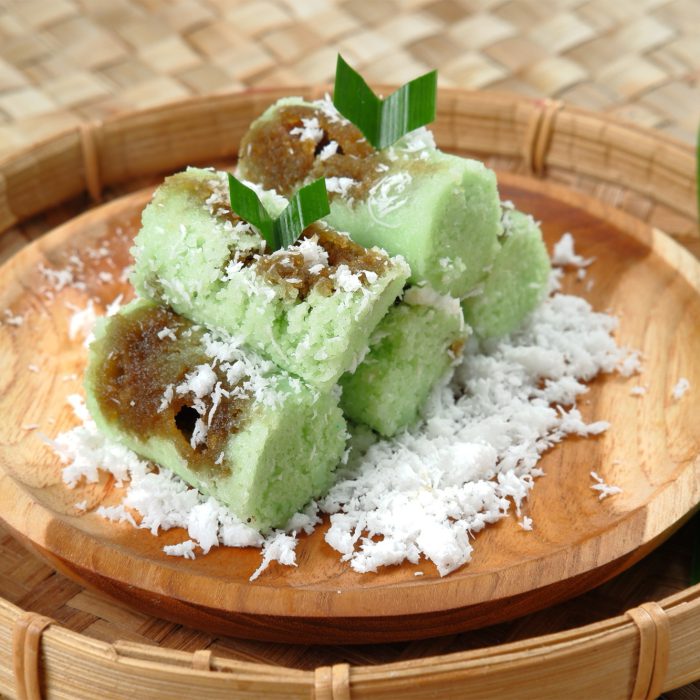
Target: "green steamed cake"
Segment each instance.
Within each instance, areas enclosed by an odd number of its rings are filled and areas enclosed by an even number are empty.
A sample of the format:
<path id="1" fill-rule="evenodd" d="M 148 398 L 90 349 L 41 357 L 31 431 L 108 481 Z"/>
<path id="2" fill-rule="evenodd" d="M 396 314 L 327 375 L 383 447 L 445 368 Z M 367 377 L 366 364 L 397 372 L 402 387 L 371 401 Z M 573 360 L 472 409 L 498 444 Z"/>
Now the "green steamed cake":
<path id="1" fill-rule="evenodd" d="M 239 173 L 247 179 L 289 195 L 308 182 L 324 176 L 331 196 L 331 211 L 326 220 L 334 227 L 348 232 L 355 241 L 365 246 L 378 245 L 390 253 L 404 255 L 411 268 L 411 283 L 429 283 L 439 293 L 462 297 L 483 280 L 498 250 L 497 238 L 501 232 L 499 198 L 495 174 L 480 162 L 443 153 L 436 148 L 431 133 L 423 128 L 408 134 L 391 147 L 378 151 L 371 147 L 358 129 L 339 114 L 329 100 L 306 102 L 298 98 L 287 98 L 279 101 L 254 122 L 242 141 L 239 156 Z"/>
<path id="2" fill-rule="evenodd" d="M 500 248 L 489 274 L 480 289 L 475 290 L 476 294 L 465 299 L 462 304 L 465 319 L 479 338 L 490 338 L 504 335 L 517 329 L 529 313 L 533 311 L 546 294 L 550 270 L 550 263 L 539 225 L 531 216 L 509 208 L 504 208 L 503 216 L 504 232 Z"/>
<path id="3" fill-rule="evenodd" d="M 411 287 L 405 291 L 403 302 L 393 306 L 377 327 L 372 336 L 368 353 L 356 369 L 343 375 L 340 381 L 342 389 L 341 406 L 348 419 L 367 425 L 387 438 L 416 421 L 421 408 L 435 384 L 460 362 L 465 338 L 465 328 L 459 301 L 453 298 L 439 295 L 430 288 Z"/>
<path id="4" fill-rule="evenodd" d="M 142 226 L 132 251 L 135 259 L 131 280 L 140 295 L 167 306 L 195 322 L 236 335 L 248 345 L 280 366 L 322 390 L 328 390 L 366 346 L 371 333 L 399 293 L 410 271 L 402 257 L 391 258 L 382 250 L 364 248 L 322 222 L 313 223 L 291 247 L 266 254 L 264 240 L 255 229 L 231 211 L 226 173 L 191 168 L 166 179 L 142 214 Z M 275 217 L 286 207 L 286 200 L 272 192 L 260 192 L 264 206 Z"/>
<path id="5" fill-rule="evenodd" d="M 346 425 L 338 405 L 338 392 L 320 392 L 244 348 L 232 337 L 209 332 L 168 310 L 141 299 L 99 323 L 90 350 L 85 382 L 88 409 L 102 432 L 150 460 L 173 471 L 191 485 L 229 507 L 238 518 L 260 530 L 282 526 L 311 499 L 325 493 L 334 480 L 334 470 L 343 455 L 347 436 Z"/>

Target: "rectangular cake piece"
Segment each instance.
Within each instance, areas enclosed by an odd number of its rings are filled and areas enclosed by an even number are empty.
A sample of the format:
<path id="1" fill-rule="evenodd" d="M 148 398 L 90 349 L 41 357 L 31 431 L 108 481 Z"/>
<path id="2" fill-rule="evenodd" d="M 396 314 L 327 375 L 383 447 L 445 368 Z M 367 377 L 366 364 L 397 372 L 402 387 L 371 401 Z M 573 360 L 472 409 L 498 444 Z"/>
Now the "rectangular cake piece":
<path id="1" fill-rule="evenodd" d="M 466 336 L 465 327 L 459 300 L 438 294 L 429 287 L 408 287 L 402 302 L 394 305 L 377 327 L 370 340 L 369 352 L 355 371 L 346 373 L 340 380 L 342 389 L 341 406 L 347 417 L 356 422 L 365 424 L 384 436 L 389 437 L 415 422 L 424 403 L 435 384 L 449 373 L 451 368 L 460 362 Z"/>
<path id="2" fill-rule="evenodd" d="M 377 245 L 391 253 L 403 255 L 411 267 L 411 283 L 428 283 L 439 292 L 461 298 L 484 279 L 498 249 L 497 238 L 501 232 L 499 199 L 495 173 L 480 162 L 443 153 L 436 148 L 431 132 L 424 128 L 411 132 L 389 148 L 377 150 L 371 147 L 358 129 L 339 114 L 329 100 L 306 102 L 298 98 L 287 98 L 277 102 L 253 123 L 241 143 L 238 169 L 243 177 L 289 195 L 305 184 L 319 177 L 325 177 L 331 197 L 331 211 L 325 220 L 334 227 L 349 233 L 353 240 L 365 246 Z"/>
<path id="3" fill-rule="evenodd" d="M 498 337 L 516 330 L 528 314 L 533 311 L 546 294 L 550 270 L 550 262 L 539 225 L 531 216 L 515 210 L 510 205 L 503 208 L 503 232 L 500 249 L 494 261 L 492 269 L 479 289 L 475 293 L 464 300 L 462 306 L 466 322 L 472 327 L 476 336 L 480 338 Z"/>
<path id="4" fill-rule="evenodd" d="M 140 299 L 99 324 L 91 346 L 85 382 L 88 408 L 100 430 L 144 457 L 175 472 L 188 483 L 229 507 L 238 518 L 260 530 L 281 526 L 309 500 L 324 493 L 334 481 L 334 470 L 343 455 L 346 439 L 346 425 L 338 405 L 337 392 L 320 392 L 241 346 L 239 340 L 198 327 L 174 312 Z"/>
<path id="5" fill-rule="evenodd" d="M 328 390 L 366 347 L 371 332 L 400 292 L 410 271 L 403 258 L 392 258 L 380 249 L 365 249 L 323 222 L 310 225 L 295 244 L 269 254 L 264 240 L 253 227 L 231 211 L 226 173 L 192 168 L 165 179 L 142 214 L 142 227 L 135 241 L 132 281 L 140 295 L 169 307 L 197 323 L 232 333 L 280 366 L 322 390 Z M 257 189 L 271 216 L 277 216 L 287 204 L 283 197 Z"/>

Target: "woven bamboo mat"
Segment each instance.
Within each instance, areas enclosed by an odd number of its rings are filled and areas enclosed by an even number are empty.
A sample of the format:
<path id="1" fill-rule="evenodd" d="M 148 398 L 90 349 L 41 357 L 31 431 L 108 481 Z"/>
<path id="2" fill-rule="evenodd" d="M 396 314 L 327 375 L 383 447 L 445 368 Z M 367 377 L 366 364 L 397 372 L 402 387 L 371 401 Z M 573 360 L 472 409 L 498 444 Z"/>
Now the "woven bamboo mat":
<path id="1" fill-rule="evenodd" d="M 390 84 L 438 67 L 443 85 L 511 90 L 533 96 L 553 96 L 579 106 L 607 112 L 691 141 L 700 120 L 700 2 L 694 0 L 400 0 L 0 0 L 0 154 L 87 119 L 101 119 L 120 111 L 155 105 L 191 95 L 259 86 L 316 83 L 331 80 L 338 50 L 371 80 Z"/>

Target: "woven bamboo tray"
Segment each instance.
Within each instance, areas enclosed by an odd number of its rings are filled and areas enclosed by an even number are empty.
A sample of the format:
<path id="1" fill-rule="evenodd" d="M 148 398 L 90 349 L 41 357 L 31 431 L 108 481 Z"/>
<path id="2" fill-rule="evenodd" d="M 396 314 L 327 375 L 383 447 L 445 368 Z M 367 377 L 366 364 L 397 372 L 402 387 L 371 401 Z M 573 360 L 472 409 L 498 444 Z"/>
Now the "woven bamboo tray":
<path id="1" fill-rule="evenodd" d="M 0 692 L 11 697 L 121 698 L 230 697 L 330 698 L 399 697 L 475 697 L 557 698 L 561 697 L 650 698 L 700 679 L 700 585 L 595 623 L 521 641 L 435 656 L 450 647 L 449 639 L 357 652 L 308 647 L 305 654 L 286 653 L 281 645 L 241 645 L 237 654 L 235 640 L 216 640 L 179 627 L 179 644 L 165 634 L 152 635 L 158 646 L 116 640 L 114 630 L 81 634 L 85 620 L 70 619 L 45 600 L 26 601 L 22 608 L 0 599 L 0 660 Z M 441 93 L 435 130 L 439 145 L 449 150 L 486 159 L 491 166 L 560 182 L 593 195 L 669 233 L 695 253 L 700 253 L 700 239 L 696 228 L 694 156 L 690 148 L 652 132 L 549 101 L 535 102 L 510 96 L 445 90 Z M 204 164 L 233 158 L 247 125 L 273 100 L 290 93 L 316 96 L 324 91 L 286 89 L 187 100 L 167 107 L 126 114 L 102 124 L 90 124 L 68 131 L 0 163 L 0 257 L 83 208 L 92 200 L 131 190 L 187 164 Z M 4 539 L 0 592 L 9 599 L 19 597 L 3 587 L 16 567 L 18 549 Z M 669 563 L 658 555 L 623 576 L 646 576 Z M 627 597 L 633 607 L 650 594 L 644 586 Z M 39 613 L 48 611 L 66 622 L 61 625 Z M 72 585 L 57 578 L 54 593 Z M 162 622 L 150 617 L 142 626 L 156 627 Z M 464 646 L 481 646 L 475 633 Z M 531 632 L 547 629 L 540 619 Z M 498 635 L 483 633 L 481 640 L 498 639 Z M 43 565 L 33 564 L 36 576 Z M 683 532 L 671 542 L 683 541 Z"/>

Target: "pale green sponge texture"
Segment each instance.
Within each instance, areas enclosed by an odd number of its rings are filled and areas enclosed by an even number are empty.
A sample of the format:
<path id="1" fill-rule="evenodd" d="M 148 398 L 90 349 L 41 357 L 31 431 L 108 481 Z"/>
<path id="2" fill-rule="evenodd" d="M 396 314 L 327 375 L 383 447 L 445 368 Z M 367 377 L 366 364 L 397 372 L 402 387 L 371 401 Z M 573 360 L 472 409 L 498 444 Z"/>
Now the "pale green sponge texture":
<path id="1" fill-rule="evenodd" d="M 377 194 L 370 194 L 366 199 L 351 203 L 336 197 L 331 204 L 331 212 L 326 220 L 337 229 L 347 231 L 355 241 L 365 246 L 376 245 L 395 255 L 403 254 L 411 268 L 410 281 L 416 283 L 427 282 L 438 292 L 458 297 L 463 296 L 485 277 L 498 249 L 498 236 L 501 231 L 499 198 L 495 174 L 478 161 L 456 157 L 433 149 L 426 160 L 418 160 L 409 167 L 403 162 L 384 176 L 389 178 L 405 167 L 411 178 L 405 189 L 392 195 L 401 205 L 386 213 L 382 213 Z"/>
<path id="2" fill-rule="evenodd" d="M 252 268 L 246 267 L 222 281 L 236 243 L 187 185 L 187 179 L 210 179 L 216 175 L 210 171 L 191 169 L 166 179 L 142 214 L 142 228 L 135 241 L 134 253 L 135 263 L 131 279 L 139 294 L 167 306 L 195 322 L 233 334 L 283 368 L 321 389 L 329 390 L 367 344 L 371 332 L 400 292 L 409 272 L 405 263 L 396 261 L 374 282 L 353 293 L 335 293 L 327 297 L 314 290 L 303 300 L 283 298 L 273 286 L 258 278 Z M 280 209 L 277 200 L 271 196 L 263 200 L 268 209 Z"/>
<path id="3" fill-rule="evenodd" d="M 376 203 L 376 195 L 351 203 L 336 196 L 331 201 L 331 213 L 325 220 L 339 230 L 347 231 L 355 241 L 366 247 L 379 246 L 393 255 L 404 255 L 411 268 L 410 282 L 428 283 L 438 292 L 461 298 L 483 279 L 498 250 L 497 238 L 501 231 L 500 219 L 501 211 L 495 173 L 479 161 L 459 157 L 428 148 L 414 157 L 400 157 L 383 177 L 388 178 L 399 173 L 408 173 L 411 177 L 411 183 L 401 192 L 388 190 L 402 204 L 393 211 L 383 215 Z M 278 109 L 287 105 L 305 105 L 313 108 L 315 104 L 296 98 L 284 98 L 272 105 L 251 125 L 251 129 L 262 122 L 274 120 Z M 254 177 L 256 164 L 247 162 L 246 153 L 241 153 L 238 168 L 243 176 Z M 381 188 L 379 181 L 375 186 Z"/>
<path id="4" fill-rule="evenodd" d="M 105 435 L 120 442 L 144 458 L 170 470 L 204 494 L 213 496 L 243 521 L 261 530 L 282 526 L 311 499 L 323 495 L 335 480 L 335 470 L 344 452 L 347 435 L 346 425 L 335 392 L 319 392 L 294 380 L 291 387 L 289 375 L 280 370 L 275 377 L 275 389 L 283 394 L 283 400 L 274 406 L 253 402 L 241 430 L 232 434 L 226 445 L 223 465 L 192 469 L 171 440 L 154 434 L 145 439 L 122 429 L 103 415 L 95 396 L 95 385 L 99 378 L 103 361 L 110 348 L 104 340 L 109 321 L 98 325 L 95 341 L 91 344 L 85 382 L 88 409 L 99 428 Z M 136 307 L 132 304 L 120 313 L 128 313 Z M 229 473 L 222 472 L 222 466 L 231 468 Z"/>
<path id="5" fill-rule="evenodd" d="M 432 388 L 449 370 L 455 357 L 449 350 L 451 345 L 464 339 L 463 320 L 456 315 L 431 306 L 402 304 L 394 305 L 376 329 L 370 351 L 354 373 L 347 373 L 339 380 L 342 388 L 341 406 L 347 417 L 354 421 L 367 425 L 385 437 L 389 437 L 415 422 Z"/>
<path id="6" fill-rule="evenodd" d="M 464 300 L 462 306 L 466 322 L 470 325 L 479 338 L 488 338 L 502 336 L 517 329 L 528 314 L 532 312 L 546 294 L 550 269 L 550 263 L 539 226 L 532 217 L 517 211 L 506 210 L 504 217 L 505 232 L 500 250 L 495 259 L 492 270 L 484 282 L 482 294 Z"/>

